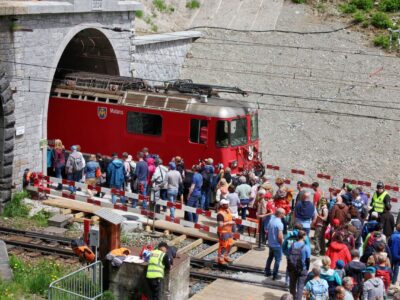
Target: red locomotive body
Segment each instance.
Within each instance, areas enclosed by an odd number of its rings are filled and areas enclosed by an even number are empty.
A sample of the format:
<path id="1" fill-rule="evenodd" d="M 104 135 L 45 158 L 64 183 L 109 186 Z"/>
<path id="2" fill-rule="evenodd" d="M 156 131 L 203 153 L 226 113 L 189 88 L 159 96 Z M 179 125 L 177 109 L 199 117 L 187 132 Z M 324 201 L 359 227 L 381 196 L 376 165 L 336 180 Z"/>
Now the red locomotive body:
<path id="1" fill-rule="evenodd" d="M 151 153 L 156 153 L 166 162 L 178 155 L 184 158 L 185 163 L 188 167 L 207 157 L 212 157 L 215 163 L 222 163 L 225 167 L 229 166 L 234 174 L 262 167 L 260 160 L 258 129 L 258 112 L 247 103 L 219 98 L 210 88 L 208 95 L 195 94 L 193 87 L 198 87 L 192 83 L 190 93 L 180 91 L 170 87 L 160 91 L 150 91 L 146 88 L 121 84 L 130 79 L 118 77 L 112 81 L 103 79 L 96 75 L 79 74 L 67 77 L 59 84 L 54 84 L 49 102 L 48 123 L 48 139 L 61 139 L 67 148 L 78 143 L 85 153 L 101 153 L 107 155 L 117 151 L 121 156 L 121 152 L 135 153 L 144 147 L 148 147 Z"/>

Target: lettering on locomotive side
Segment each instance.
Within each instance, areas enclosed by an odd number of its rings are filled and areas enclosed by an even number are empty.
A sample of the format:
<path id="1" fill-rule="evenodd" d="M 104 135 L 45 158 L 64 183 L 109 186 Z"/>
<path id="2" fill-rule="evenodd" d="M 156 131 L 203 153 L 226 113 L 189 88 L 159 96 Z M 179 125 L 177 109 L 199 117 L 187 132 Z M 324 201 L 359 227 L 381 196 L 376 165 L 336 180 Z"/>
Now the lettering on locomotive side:
<path id="1" fill-rule="evenodd" d="M 110 109 L 110 113 L 119 115 L 123 115 L 124 114 L 122 110 L 111 108 Z"/>

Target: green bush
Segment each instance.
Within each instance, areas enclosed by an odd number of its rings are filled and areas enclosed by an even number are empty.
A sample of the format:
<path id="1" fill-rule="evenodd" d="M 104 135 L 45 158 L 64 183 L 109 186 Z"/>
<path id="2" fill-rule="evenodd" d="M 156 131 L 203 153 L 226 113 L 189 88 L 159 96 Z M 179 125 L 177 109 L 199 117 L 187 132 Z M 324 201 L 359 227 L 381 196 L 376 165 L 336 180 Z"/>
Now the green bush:
<path id="1" fill-rule="evenodd" d="M 364 22 L 366 18 L 365 14 L 361 11 L 357 11 L 357 12 L 353 14 L 353 21 L 356 23 L 360 23 Z"/>
<path id="2" fill-rule="evenodd" d="M 143 19 L 144 13 L 144 12 L 140 10 L 136 10 L 138 11 L 135 11 L 135 15 L 136 17 L 141 19 L 142 17 Z"/>
<path id="3" fill-rule="evenodd" d="M 361 25 L 363 28 L 368 28 L 370 24 L 369 20 L 364 20 Z"/>
<path id="4" fill-rule="evenodd" d="M 158 26 L 154 24 L 152 24 L 151 27 L 151 31 L 156 32 L 158 31 Z"/>
<path id="5" fill-rule="evenodd" d="M 357 8 L 354 4 L 346 3 L 344 4 L 339 5 L 339 8 L 342 13 L 348 14 L 355 13 L 357 9 Z"/>
<path id="6" fill-rule="evenodd" d="M 4 209 L 3 216 L 6 217 L 27 217 L 29 213 L 30 209 L 27 205 L 23 203 L 23 199 L 28 198 L 29 194 L 25 191 L 17 193 L 16 192 L 13 196 L 11 201 L 7 203 Z"/>
<path id="7" fill-rule="evenodd" d="M 365 10 L 367 11 L 373 8 L 374 4 L 374 1 L 372 0 L 351 0 L 350 4 L 356 5 L 355 6 L 359 9 Z"/>
<path id="8" fill-rule="evenodd" d="M 116 299 L 114 295 L 111 291 L 107 290 L 108 291 L 104 291 L 102 298 L 102 300 L 116 300 Z"/>
<path id="9" fill-rule="evenodd" d="M 374 39 L 373 41 L 374 45 L 385 49 L 389 49 L 390 45 L 390 40 L 388 36 L 384 35 L 377 35 Z"/>
<path id="10" fill-rule="evenodd" d="M 293 3 L 301 4 L 306 3 L 306 0 L 292 0 Z"/>
<path id="11" fill-rule="evenodd" d="M 186 8 L 192 9 L 196 9 L 200 7 L 200 2 L 197 0 L 191 0 L 186 3 Z"/>
<path id="12" fill-rule="evenodd" d="M 51 216 L 51 213 L 48 212 L 42 209 L 39 212 L 32 216 L 32 219 L 36 221 L 37 225 L 41 227 L 46 227 L 48 224 L 48 220 Z"/>
<path id="13" fill-rule="evenodd" d="M 176 11 L 174 10 L 176 9 L 172 6 L 165 3 L 165 0 L 153 0 L 153 4 L 156 9 L 161 12 L 168 12 L 168 13 Z"/>
<path id="14" fill-rule="evenodd" d="M 316 10 L 320 13 L 321 13 L 321 14 L 326 12 L 326 6 L 325 4 L 320 2 L 320 4 L 319 2 L 316 6 Z"/>
<path id="15" fill-rule="evenodd" d="M 15 290 L 20 290 L 26 293 L 33 294 L 37 294 L 45 297 L 50 283 L 68 273 L 71 270 L 65 266 L 55 262 L 44 260 L 34 263 L 28 263 L 12 255 L 10 258 L 10 265 L 13 270 L 14 279 L 11 284 Z"/>
<path id="16" fill-rule="evenodd" d="M 394 12 L 399 10 L 400 8 L 400 0 L 381 0 L 379 4 L 379 10 L 386 12 Z"/>
<path id="17" fill-rule="evenodd" d="M 384 29 L 389 28 L 392 26 L 392 22 L 387 14 L 382 12 L 376 12 L 371 18 L 371 24 L 377 28 Z"/>

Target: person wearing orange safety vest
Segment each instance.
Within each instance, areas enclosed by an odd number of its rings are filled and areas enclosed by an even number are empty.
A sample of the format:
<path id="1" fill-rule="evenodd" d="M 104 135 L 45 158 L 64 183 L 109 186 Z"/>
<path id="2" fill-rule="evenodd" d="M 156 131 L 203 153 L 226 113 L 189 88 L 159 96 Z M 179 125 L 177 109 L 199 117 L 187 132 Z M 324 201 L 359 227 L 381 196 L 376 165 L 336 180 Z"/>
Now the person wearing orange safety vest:
<path id="1" fill-rule="evenodd" d="M 233 226 L 235 223 L 231 212 L 229 209 L 229 201 L 223 198 L 220 202 L 220 207 L 217 215 L 218 231 L 217 229 L 219 239 L 218 258 L 218 264 L 224 265 L 232 261 L 229 255 L 230 249 L 233 243 Z"/>
<path id="2" fill-rule="evenodd" d="M 380 215 L 384 212 L 385 208 L 385 204 L 386 205 L 390 204 L 391 198 L 387 191 L 385 191 L 384 183 L 380 180 L 377 184 L 377 189 L 375 193 L 373 195 L 372 200 L 370 206 L 372 207 L 371 212 L 376 212 Z"/>

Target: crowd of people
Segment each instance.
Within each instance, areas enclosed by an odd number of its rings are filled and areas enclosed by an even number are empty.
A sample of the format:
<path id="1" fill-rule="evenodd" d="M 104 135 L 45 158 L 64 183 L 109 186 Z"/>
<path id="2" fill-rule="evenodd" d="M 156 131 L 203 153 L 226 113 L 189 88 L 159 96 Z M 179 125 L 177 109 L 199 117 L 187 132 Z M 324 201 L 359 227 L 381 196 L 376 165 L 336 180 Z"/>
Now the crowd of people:
<path id="1" fill-rule="evenodd" d="M 370 202 L 366 193 L 359 187 L 355 187 L 350 184 L 344 185 L 341 190 L 332 192 L 326 198 L 316 181 L 312 185 L 314 193 L 304 190 L 302 181 L 297 183 L 298 193 L 291 203 L 292 207 L 289 214 L 284 208 L 276 208 L 271 200 L 272 193 L 263 195 L 271 205 L 269 209 L 267 204 L 266 212 L 274 215 L 269 219 L 263 219 L 267 237 L 266 241 L 269 248 L 269 254 L 265 269 L 265 276 L 270 277 L 274 280 L 280 280 L 279 267 L 284 254 L 287 261 L 285 281 L 293 298 L 298 300 L 304 297 L 308 299 L 361 299 L 365 300 L 386 299 L 391 288 L 397 283 L 400 260 L 400 224 L 395 224 L 394 217 L 391 212 L 391 199 L 383 184 L 380 180 Z M 281 179 L 277 179 L 278 190 L 273 198 L 279 198 L 279 191 L 293 194 L 293 191 L 281 184 Z M 312 255 L 316 257 L 315 262 L 311 263 Z M 294 228 L 286 232 L 288 226 Z M 311 238 L 311 229 L 315 232 Z M 274 268 L 270 268 L 274 260 Z"/>
<path id="2" fill-rule="evenodd" d="M 48 160 L 49 172 L 60 178 L 64 177 L 74 181 L 84 181 L 91 186 L 99 185 L 127 192 L 136 192 L 144 196 L 154 190 L 155 198 L 175 202 L 180 201 L 188 206 L 205 210 L 216 209 L 218 213 L 217 221 L 220 240 L 220 248 L 218 252 L 218 262 L 222 264 L 230 262 L 229 249 L 233 242 L 232 233 L 236 231 L 244 233 L 244 226 L 235 226 L 235 218 L 250 218 L 258 220 L 260 225 L 260 242 L 268 245 L 269 251 L 264 274 L 274 280 L 280 280 L 279 267 L 284 255 L 287 261 L 285 281 L 294 299 L 301 299 L 305 296 L 309 299 L 385 299 L 392 285 L 397 283 L 400 261 L 400 224 L 397 225 L 391 212 L 391 197 L 385 189 L 383 182 L 378 182 L 376 189 L 370 200 L 362 188 L 348 184 L 325 195 L 317 182 L 312 183 L 312 190 L 306 189 L 300 180 L 297 184 L 297 191 L 287 186 L 283 178 L 277 178 L 273 182 L 269 176 L 258 177 L 254 174 L 250 173 L 245 176 L 232 176 L 230 168 L 219 165 L 215 166 L 212 158 L 201 160 L 187 172 L 182 157 L 176 155 L 166 165 L 157 154 L 150 154 L 148 149 L 144 148 L 134 156 L 125 152 L 120 159 L 115 152 L 109 160 L 100 154 L 90 155 L 87 162 L 78 145 L 72 146 L 71 151 L 66 152 L 60 140 L 56 140 L 54 148 L 49 151 Z M 185 211 L 185 220 L 198 223 L 198 214 Z M 138 206 L 138 200 L 134 199 L 128 204 L 124 196 L 120 196 L 119 201 L 124 205 Z M 146 209 L 150 204 L 147 197 L 143 197 L 142 208 Z M 175 218 L 175 210 L 172 206 L 169 213 L 172 219 Z M 158 213 L 162 208 L 166 213 L 166 207 L 155 205 Z M 111 202 L 115 204 L 118 200 L 116 195 L 112 195 Z M 70 186 L 69 191 L 74 194 L 77 188 Z M 317 257 L 316 261 L 311 265 L 311 255 Z M 104 193 L 98 192 L 95 196 L 104 197 Z M 90 197 L 95 195 L 88 189 Z M 63 189 L 60 183 L 57 189 Z"/>

